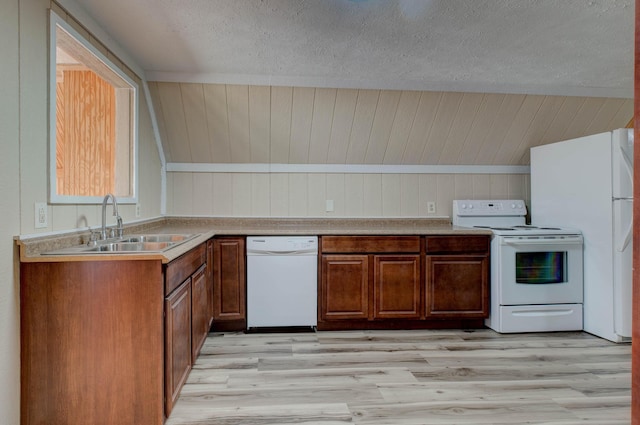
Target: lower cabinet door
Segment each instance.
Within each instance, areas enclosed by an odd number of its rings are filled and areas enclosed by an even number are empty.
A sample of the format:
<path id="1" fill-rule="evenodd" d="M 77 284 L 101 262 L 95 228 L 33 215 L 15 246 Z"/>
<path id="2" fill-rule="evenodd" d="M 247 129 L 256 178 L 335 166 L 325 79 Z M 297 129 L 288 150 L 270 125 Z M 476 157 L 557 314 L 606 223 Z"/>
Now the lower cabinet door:
<path id="1" fill-rule="evenodd" d="M 208 285 L 206 270 L 206 265 L 204 265 L 193 274 L 191 278 L 191 294 L 192 316 L 192 325 L 191 329 L 192 335 L 192 363 L 195 363 L 198 355 L 207 337 L 209 329 L 209 317 L 210 295 Z"/>
<path id="2" fill-rule="evenodd" d="M 321 320 L 369 319 L 369 272 L 367 255 L 322 255 L 321 306 Z"/>
<path id="3" fill-rule="evenodd" d="M 213 240 L 213 319 L 214 323 L 234 321 L 244 322 L 243 330 L 246 326 L 246 313 L 245 238 L 225 237 Z"/>
<path id="4" fill-rule="evenodd" d="M 165 299 L 165 414 L 168 418 L 179 396 L 180 391 L 188 376 L 192 365 L 191 334 L 191 278 L 188 278 Z"/>
<path id="5" fill-rule="evenodd" d="M 489 294 L 488 270 L 490 258 L 486 255 L 426 255 L 426 317 L 475 318 L 483 318 L 488 316 Z"/>
<path id="6" fill-rule="evenodd" d="M 374 255 L 374 319 L 417 319 L 421 318 L 420 263 L 420 254 L 414 255 Z"/>

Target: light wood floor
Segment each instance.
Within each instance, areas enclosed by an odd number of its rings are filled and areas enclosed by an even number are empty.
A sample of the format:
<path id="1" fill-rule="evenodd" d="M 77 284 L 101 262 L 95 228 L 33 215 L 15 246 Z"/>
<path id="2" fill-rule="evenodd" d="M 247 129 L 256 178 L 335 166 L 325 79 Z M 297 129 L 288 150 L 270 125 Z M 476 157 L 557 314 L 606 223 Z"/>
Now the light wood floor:
<path id="1" fill-rule="evenodd" d="M 210 335 L 170 418 L 166 425 L 199 424 L 376 424 L 511 424 L 534 423 L 557 424 L 630 424 L 631 345 L 611 343 L 584 333 L 560 333 L 501 335 L 489 330 L 463 331 L 426 331 L 372 331 L 260 334 L 227 333 Z"/>

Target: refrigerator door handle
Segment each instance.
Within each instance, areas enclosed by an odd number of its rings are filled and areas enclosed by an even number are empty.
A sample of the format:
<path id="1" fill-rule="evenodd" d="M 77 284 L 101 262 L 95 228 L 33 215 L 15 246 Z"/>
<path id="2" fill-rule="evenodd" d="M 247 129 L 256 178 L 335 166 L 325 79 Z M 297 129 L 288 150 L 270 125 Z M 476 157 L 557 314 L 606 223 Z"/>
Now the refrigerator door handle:
<path id="1" fill-rule="evenodd" d="M 619 202 L 620 208 L 617 209 L 618 213 L 614 219 L 620 226 L 626 222 L 627 226 L 624 232 L 620 233 L 620 236 L 624 235 L 624 238 L 617 239 L 622 243 L 615 247 L 617 252 L 623 253 L 632 242 L 633 236 L 633 220 L 630 214 L 632 214 L 633 198 L 614 198 L 614 203 Z M 625 215 L 624 210 L 629 213 Z M 625 208 L 621 207 L 625 204 Z"/>
<path id="2" fill-rule="evenodd" d="M 619 151 L 623 160 L 622 162 L 625 166 L 627 172 L 631 179 L 633 179 L 633 160 L 629 155 L 629 153 L 624 149 L 619 147 Z"/>
<path id="3" fill-rule="evenodd" d="M 633 227 L 632 223 L 631 222 L 625 233 L 625 237 L 622 243 L 617 249 L 618 252 L 624 252 L 632 241 Z"/>

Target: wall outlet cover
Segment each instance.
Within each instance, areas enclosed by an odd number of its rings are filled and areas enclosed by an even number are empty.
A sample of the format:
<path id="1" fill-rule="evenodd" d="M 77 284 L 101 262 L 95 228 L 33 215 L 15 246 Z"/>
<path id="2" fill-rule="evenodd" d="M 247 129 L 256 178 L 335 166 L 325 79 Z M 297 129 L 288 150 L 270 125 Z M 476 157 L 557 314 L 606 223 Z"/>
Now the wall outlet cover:
<path id="1" fill-rule="evenodd" d="M 35 228 L 46 228 L 48 225 L 48 213 L 47 204 L 42 202 L 35 202 L 35 212 L 34 210 L 35 217 Z"/>

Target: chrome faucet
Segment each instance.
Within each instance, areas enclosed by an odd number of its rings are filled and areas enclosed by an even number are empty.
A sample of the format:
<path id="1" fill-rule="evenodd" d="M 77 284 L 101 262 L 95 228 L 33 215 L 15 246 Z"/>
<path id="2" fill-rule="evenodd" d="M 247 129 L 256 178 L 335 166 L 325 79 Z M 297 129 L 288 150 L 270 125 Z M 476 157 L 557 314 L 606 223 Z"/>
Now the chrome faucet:
<path id="1" fill-rule="evenodd" d="M 118 207 L 116 198 L 113 194 L 109 193 L 104 197 L 102 204 L 102 224 L 100 236 L 101 240 L 107 239 L 106 218 L 106 208 L 109 198 L 113 199 L 112 200 L 113 208 L 113 216 L 115 216 L 117 221 L 117 236 L 121 237 L 123 233 L 123 228 L 122 219 L 118 212 Z"/>

